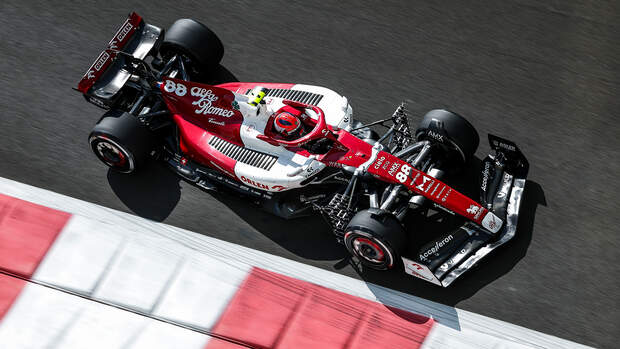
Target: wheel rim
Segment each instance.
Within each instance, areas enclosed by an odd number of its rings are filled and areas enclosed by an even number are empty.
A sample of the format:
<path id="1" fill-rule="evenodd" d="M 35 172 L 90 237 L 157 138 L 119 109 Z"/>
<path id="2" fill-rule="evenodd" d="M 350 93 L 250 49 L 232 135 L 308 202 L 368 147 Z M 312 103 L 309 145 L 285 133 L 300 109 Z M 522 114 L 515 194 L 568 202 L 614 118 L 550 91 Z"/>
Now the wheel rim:
<path id="1" fill-rule="evenodd" d="M 122 167 L 127 162 L 127 158 L 124 154 L 122 150 L 121 150 L 113 144 L 105 141 L 97 143 L 97 150 L 106 163 L 114 167 Z"/>
<path id="2" fill-rule="evenodd" d="M 356 237 L 352 242 L 353 248 L 356 253 L 359 257 L 363 258 L 368 261 L 373 263 L 380 264 L 385 262 L 385 254 L 382 248 L 375 242 L 370 239 L 363 237 Z"/>
<path id="3" fill-rule="evenodd" d="M 109 138 L 103 135 L 91 137 L 91 146 L 98 158 L 108 166 L 120 172 L 127 173 L 132 172 L 135 167 L 133 158 L 127 150 L 116 142 Z"/>

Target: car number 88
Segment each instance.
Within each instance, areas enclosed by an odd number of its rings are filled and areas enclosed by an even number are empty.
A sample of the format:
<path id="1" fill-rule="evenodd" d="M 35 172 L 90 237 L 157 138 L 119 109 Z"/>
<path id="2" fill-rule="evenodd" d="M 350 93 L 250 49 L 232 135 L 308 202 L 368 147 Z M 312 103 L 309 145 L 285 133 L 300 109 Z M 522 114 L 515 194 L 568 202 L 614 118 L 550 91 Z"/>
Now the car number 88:
<path id="1" fill-rule="evenodd" d="M 400 183 L 404 183 L 410 175 L 412 167 L 406 164 L 403 164 L 400 170 L 396 175 L 396 178 Z"/>
<path id="2" fill-rule="evenodd" d="M 170 80 L 166 80 L 164 87 L 165 92 L 174 93 L 181 97 L 185 95 L 187 92 L 187 87 L 184 85 L 180 83 L 174 84 L 176 83 Z"/>

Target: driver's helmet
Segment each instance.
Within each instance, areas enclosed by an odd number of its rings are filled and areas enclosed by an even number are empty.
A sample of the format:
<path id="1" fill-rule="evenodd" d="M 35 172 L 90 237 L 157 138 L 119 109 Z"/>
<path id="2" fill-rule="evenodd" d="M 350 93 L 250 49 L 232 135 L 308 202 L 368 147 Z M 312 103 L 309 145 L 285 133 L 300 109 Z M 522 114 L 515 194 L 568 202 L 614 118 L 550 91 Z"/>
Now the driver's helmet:
<path id="1" fill-rule="evenodd" d="M 283 111 L 276 115 L 274 122 L 275 130 L 280 134 L 289 139 L 292 136 L 297 136 L 301 135 L 302 129 L 302 123 L 300 119 L 296 116 L 286 111 Z"/>

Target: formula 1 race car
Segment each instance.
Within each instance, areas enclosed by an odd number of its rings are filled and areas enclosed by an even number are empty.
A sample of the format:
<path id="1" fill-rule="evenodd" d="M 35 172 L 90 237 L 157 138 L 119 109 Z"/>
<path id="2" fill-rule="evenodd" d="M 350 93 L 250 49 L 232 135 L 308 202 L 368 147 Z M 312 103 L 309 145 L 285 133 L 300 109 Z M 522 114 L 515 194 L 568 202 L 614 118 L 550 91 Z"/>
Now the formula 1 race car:
<path id="1" fill-rule="evenodd" d="M 408 274 L 445 287 L 494 249 L 510 240 L 515 234 L 520 204 L 529 166 L 527 160 L 513 142 L 491 135 L 489 139 L 493 154 L 482 160 L 478 201 L 468 197 L 441 181 L 447 172 L 469 165 L 479 143 L 479 137 L 473 126 L 462 116 L 446 110 L 432 110 L 425 115 L 415 133 L 410 130 L 405 106 L 401 104 L 391 116 L 365 125 L 353 119 L 353 111 L 346 98 L 327 88 L 300 84 L 235 82 L 213 85 L 204 83 L 223 57 L 223 45 L 213 32 L 199 22 L 189 19 L 178 19 L 167 31 L 146 23 L 137 13 L 132 13 L 80 81 L 77 88 L 89 102 L 107 110 L 90 133 L 89 144 L 96 156 L 109 167 L 123 173 L 132 173 L 152 159 L 164 162 L 183 179 L 205 190 L 233 190 L 251 197 L 270 212 L 286 219 L 318 213 L 326 219 L 338 242 L 342 243 L 358 262 L 367 267 L 380 270 L 404 267 Z M 428 241 L 420 241 L 414 226 L 404 227 L 405 216 L 428 214 L 429 209 L 462 218 L 458 228 L 433 237 Z M 283 112 L 292 120 L 302 120 L 299 134 L 281 134 L 276 120 Z M 380 124 L 388 130 L 381 136 L 371 128 Z"/>

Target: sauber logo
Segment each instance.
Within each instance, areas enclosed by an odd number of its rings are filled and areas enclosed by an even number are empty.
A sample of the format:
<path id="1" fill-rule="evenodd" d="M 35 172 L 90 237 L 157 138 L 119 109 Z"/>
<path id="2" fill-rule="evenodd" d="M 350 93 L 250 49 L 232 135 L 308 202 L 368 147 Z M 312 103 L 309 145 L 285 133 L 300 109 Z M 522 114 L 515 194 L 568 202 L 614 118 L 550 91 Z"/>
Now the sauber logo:
<path id="1" fill-rule="evenodd" d="M 470 205 L 470 206 L 467 210 L 466 209 L 467 213 L 474 215 L 477 213 L 480 208 L 479 206 L 474 205 Z"/>

